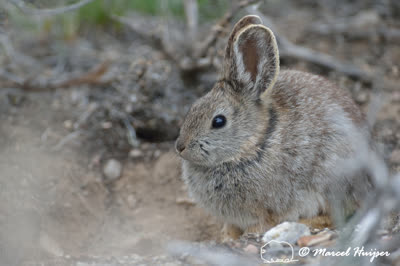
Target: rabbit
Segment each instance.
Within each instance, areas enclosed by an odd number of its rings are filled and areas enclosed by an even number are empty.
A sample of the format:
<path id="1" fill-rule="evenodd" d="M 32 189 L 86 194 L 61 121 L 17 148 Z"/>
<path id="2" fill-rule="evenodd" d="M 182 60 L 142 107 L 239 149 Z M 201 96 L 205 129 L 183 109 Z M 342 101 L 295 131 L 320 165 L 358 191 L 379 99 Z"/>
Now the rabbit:
<path id="1" fill-rule="evenodd" d="M 192 105 L 183 122 L 175 146 L 177 152 L 182 161 L 182 177 L 188 189 L 189 194 L 199 205 L 224 222 L 223 235 L 228 238 L 236 238 L 243 233 L 261 233 L 282 221 L 305 221 L 319 217 L 328 217 L 322 221 L 330 224 L 337 208 L 343 216 L 349 215 L 357 209 L 374 186 L 368 171 L 368 155 L 371 150 L 369 127 L 364 116 L 349 94 L 322 77 L 295 70 L 280 70 L 278 46 L 272 30 L 262 25 L 260 17 L 250 15 L 242 18 L 234 27 L 228 39 L 222 71 L 219 79 L 211 90 Z"/>

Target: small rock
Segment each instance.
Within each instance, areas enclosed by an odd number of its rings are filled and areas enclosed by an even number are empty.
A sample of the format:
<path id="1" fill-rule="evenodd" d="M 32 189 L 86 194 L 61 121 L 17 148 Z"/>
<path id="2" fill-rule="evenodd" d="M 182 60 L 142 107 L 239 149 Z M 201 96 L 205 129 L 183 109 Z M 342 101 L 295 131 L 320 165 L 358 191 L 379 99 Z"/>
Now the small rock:
<path id="1" fill-rule="evenodd" d="M 259 248 L 258 248 L 254 245 L 250 244 L 248 245 L 243 249 L 246 253 L 257 254 L 259 253 Z"/>
<path id="2" fill-rule="evenodd" d="M 313 228 L 309 231 L 311 231 L 311 234 L 316 234 L 322 231 L 320 230 L 322 229 L 317 228 Z"/>
<path id="3" fill-rule="evenodd" d="M 399 102 L 400 100 L 400 91 L 397 91 L 393 92 L 391 96 L 391 100 L 394 102 Z"/>
<path id="4" fill-rule="evenodd" d="M 153 158 L 157 158 L 161 155 L 161 151 L 160 150 L 156 150 L 153 155 L 155 157 Z"/>
<path id="5" fill-rule="evenodd" d="M 193 205 L 195 204 L 194 200 L 188 197 L 180 197 L 176 198 L 176 203 L 182 205 Z"/>
<path id="6" fill-rule="evenodd" d="M 137 201 L 136 197 L 132 194 L 128 196 L 127 199 L 128 206 L 133 209 L 137 206 Z"/>
<path id="7" fill-rule="evenodd" d="M 54 256 L 58 256 L 56 257 L 62 256 L 64 255 L 62 250 L 59 246 L 57 242 L 56 242 L 46 234 L 45 233 L 41 233 L 39 241 L 40 245 L 45 251 Z"/>
<path id="8" fill-rule="evenodd" d="M 11 94 L 11 93 L 7 95 L 8 97 L 8 99 L 9 103 L 13 105 L 14 106 L 20 106 L 26 98 L 24 97 L 26 96 L 15 94 Z"/>
<path id="9" fill-rule="evenodd" d="M 152 148 L 152 145 L 149 143 L 142 143 L 141 146 L 142 150 L 146 150 Z"/>
<path id="10" fill-rule="evenodd" d="M 386 236 L 382 236 L 381 239 L 383 241 L 389 241 L 393 239 L 393 236 L 389 235 L 391 236 L 387 235 Z"/>
<path id="11" fill-rule="evenodd" d="M 396 78 L 399 74 L 399 68 L 396 66 L 392 66 L 392 73 Z"/>
<path id="12" fill-rule="evenodd" d="M 376 26 L 379 24 L 380 20 L 379 16 L 377 12 L 373 10 L 367 10 L 359 12 L 353 19 L 352 22 L 352 27 L 359 29 L 365 29 Z"/>
<path id="13" fill-rule="evenodd" d="M 132 113 L 133 111 L 133 105 L 131 104 L 127 104 L 124 109 L 126 113 Z"/>
<path id="14" fill-rule="evenodd" d="M 390 234 L 389 233 L 389 231 L 385 229 L 378 229 L 376 233 L 377 235 L 382 236 Z"/>
<path id="15" fill-rule="evenodd" d="M 394 150 L 391 155 L 390 160 L 391 162 L 396 163 L 400 163 L 400 149 L 396 149 L 398 150 Z"/>
<path id="16" fill-rule="evenodd" d="M 64 123 L 63 122 L 65 128 L 68 129 L 72 129 L 73 125 L 73 122 L 70 120 L 65 120 Z"/>
<path id="17" fill-rule="evenodd" d="M 104 154 L 96 154 L 90 161 L 89 165 L 87 166 L 91 169 L 94 169 L 92 168 L 96 167 L 100 166 L 101 159 L 103 155 Z"/>
<path id="18" fill-rule="evenodd" d="M 302 237 L 298 239 L 297 243 L 300 247 L 304 247 L 309 246 L 307 247 L 314 246 L 320 244 L 324 242 L 327 242 L 335 237 L 335 235 L 331 232 L 323 232 L 316 235 L 314 235 L 302 236 Z"/>
<path id="19" fill-rule="evenodd" d="M 102 128 L 104 129 L 108 129 L 112 128 L 112 122 L 109 121 L 105 121 L 101 123 Z"/>
<path id="20" fill-rule="evenodd" d="M 59 110 L 61 108 L 61 104 L 60 100 L 57 99 L 55 100 L 51 103 L 51 107 L 55 110 Z"/>
<path id="21" fill-rule="evenodd" d="M 103 169 L 103 172 L 107 180 L 110 181 L 114 180 L 120 177 L 122 172 L 122 164 L 118 161 L 114 159 L 111 159 L 107 161 Z"/>
<path id="22" fill-rule="evenodd" d="M 308 227 L 306 225 L 294 222 L 284 222 L 280 224 L 267 231 L 262 238 L 262 241 L 265 243 L 269 242 L 272 240 L 281 241 L 285 241 L 291 244 L 295 244 L 300 237 L 310 235 L 310 231 Z"/>
<path id="23" fill-rule="evenodd" d="M 134 149 L 129 152 L 129 157 L 137 159 L 135 158 L 139 158 L 143 156 L 143 152 L 139 149 Z"/>
<path id="24" fill-rule="evenodd" d="M 76 266 L 90 266 L 90 264 L 85 262 L 78 262 L 77 261 Z"/>
<path id="25" fill-rule="evenodd" d="M 355 100 L 356 102 L 360 104 L 363 104 L 367 102 L 369 98 L 369 95 L 365 92 L 360 92 L 356 95 Z"/>
<path id="26" fill-rule="evenodd" d="M 77 104 L 81 101 L 84 96 L 84 92 L 83 92 L 79 90 L 72 90 L 70 95 L 72 104 Z"/>
<path id="27" fill-rule="evenodd" d="M 392 179 L 391 184 L 392 182 L 392 189 L 398 194 L 396 195 L 400 195 L 400 170 L 397 175 L 393 176 Z M 399 227 L 400 225 L 400 220 L 399 222 Z"/>

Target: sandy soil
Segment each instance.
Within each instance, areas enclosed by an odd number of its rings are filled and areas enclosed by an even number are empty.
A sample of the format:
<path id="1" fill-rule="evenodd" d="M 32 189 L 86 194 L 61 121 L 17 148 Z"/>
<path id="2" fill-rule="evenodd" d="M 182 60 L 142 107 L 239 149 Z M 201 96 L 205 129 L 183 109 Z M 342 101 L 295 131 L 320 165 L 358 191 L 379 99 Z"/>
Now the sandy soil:
<path id="1" fill-rule="evenodd" d="M 56 151 L 48 143 L 62 138 L 60 123 L 64 112 L 47 112 L 46 102 L 31 100 L 16 114 L 2 114 L 1 133 L 0 167 L 2 171 L 0 201 L 0 229 L 2 257 L 1 262 L 10 265 L 26 260 L 49 258 L 60 255 L 75 258 L 99 256 L 104 259 L 112 256 L 135 255 L 151 258 L 164 254 L 166 245 L 173 240 L 202 241 L 214 239 L 219 228 L 215 220 L 188 201 L 184 186 L 180 178 L 180 167 L 179 160 L 173 151 L 173 143 L 164 144 L 163 150 L 150 147 L 157 156 L 146 161 L 142 159 L 125 159 L 122 176 L 114 182 L 104 182 L 101 171 L 100 162 L 96 162 L 96 155 L 90 160 L 87 146 L 70 144 L 65 148 Z"/>

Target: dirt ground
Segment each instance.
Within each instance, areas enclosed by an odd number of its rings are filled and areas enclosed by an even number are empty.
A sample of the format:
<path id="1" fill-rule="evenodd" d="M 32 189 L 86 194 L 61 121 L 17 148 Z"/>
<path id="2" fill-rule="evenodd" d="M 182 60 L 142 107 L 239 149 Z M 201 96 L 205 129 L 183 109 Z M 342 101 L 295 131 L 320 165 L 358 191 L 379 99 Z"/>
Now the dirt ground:
<path id="1" fill-rule="evenodd" d="M 98 265 L 134 265 L 138 264 L 159 265 L 178 265 L 188 263 L 184 258 L 170 256 L 166 250 L 169 244 L 178 241 L 213 243 L 218 240 L 221 224 L 190 201 L 180 177 L 180 162 L 174 151 L 173 136 L 161 142 L 143 138 L 136 149 L 140 155 L 129 156 L 131 147 L 127 146 L 113 150 L 99 136 L 111 139 L 110 143 L 119 142 L 106 125 L 101 130 L 101 134 L 88 137 L 85 133 L 72 135 L 70 123 L 76 121 L 88 106 L 76 104 L 76 97 L 82 93 L 93 94 L 93 89 L 74 87 L 52 91 L 29 93 L 25 95 L 3 93 L 0 105 L 0 264 L 5 265 L 44 265 L 91 265 L 92 261 Z M 291 11 L 291 16 L 284 16 L 283 11 L 277 11 L 275 18 L 280 31 L 292 41 L 322 52 L 333 53 L 341 60 L 349 59 L 365 69 L 382 71 L 385 84 L 380 90 L 381 104 L 375 125 L 376 138 L 382 145 L 382 149 L 391 171 L 400 173 L 400 50 L 397 44 L 382 44 L 375 40 L 344 39 L 307 33 L 307 25 L 320 19 L 312 9 L 305 8 Z M 367 85 L 336 73 L 323 71 L 316 67 L 300 61 L 282 60 L 282 67 L 305 70 L 323 75 L 351 92 L 355 100 L 366 113 L 377 109 L 370 108 L 377 91 L 373 84 Z M 106 181 L 102 169 L 106 161 L 113 157 L 122 163 L 123 169 L 121 177 L 112 181 Z M 170 93 L 180 94 L 185 85 L 179 84 L 177 91 L 168 90 L 163 97 L 168 100 L 162 104 L 167 105 Z M 194 95 L 206 90 L 214 77 L 201 84 Z M 183 104 L 186 109 L 194 99 L 192 94 Z M 164 84 L 147 84 L 143 85 L 163 88 Z M 382 53 L 375 52 L 377 44 L 382 45 Z M 171 105 L 179 105 L 181 98 L 177 98 Z M 185 115 L 180 113 L 173 126 Z M 15 95 L 19 97 L 16 103 L 10 103 Z M 142 136 L 150 133 L 143 130 Z M 274 14 L 273 6 L 269 14 Z M 95 55 L 101 57 L 101 51 Z M 36 49 L 41 46 L 36 43 Z"/>
<path id="2" fill-rule="evenodd" d="M 55 151 L 47 146 L 45 138 L 62 138 L 62 119 L 69 115 L 59 111 L 54 111 L 49 102 L 33 99 L 25 103 L 23 108 L 14 113 L 1 114 L 1 145 L 0 166 L 2 170 L 0 207 L 2 211 L 0 233 L 2 241 L 2 262 L 9 265 L 29 258 L 30 260 L 61 255 L 74 258 L 99 256 L 103 258 L 135 254 L 149 258 L 155 257 L 165 254 L 165 246 L 172 240 L 198 241 L 213 240 L 219 227 L 214 219 L 195 206 L 188 199 L 180 175 L 180 167 L 179 160 L 173 150 L 173 142 L 158 145 L 144 144 L 144 148 L 149 150 L 151 158 L 146 160 L 125 158 L 122 176 L 117 180 L 111 183 L 104 182 L 97 158 L 89 158 L 89 150 L 84 143 L 78 146 L 74 145 Z"/>

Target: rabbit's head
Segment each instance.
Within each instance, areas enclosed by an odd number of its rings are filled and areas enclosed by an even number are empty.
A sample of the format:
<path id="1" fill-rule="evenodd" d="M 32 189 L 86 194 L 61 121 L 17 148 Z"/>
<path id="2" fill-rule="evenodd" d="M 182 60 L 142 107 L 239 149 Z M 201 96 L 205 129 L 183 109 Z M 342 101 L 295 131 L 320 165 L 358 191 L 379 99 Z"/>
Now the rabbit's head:
<path id="1" fill-rule="evenodd" d="M 256 146 L 264 134 L 268 125 L 269 93 L 275 82 L 279 71 L 279 56 L 275 38 L 271 30 L 262 25 L 260 19 L 256 16 L 246 16 L 236 24 L 229 38 L 226 49 L 223 70 L 219 80 L 210 92 L 195 102 L 188 113 L 181 128 L 180 135 L 176 142 L 176 150 L 182 158 L 198 165 L 211 166 L 238 159 L 249 153 L 257 152 Z"/>

